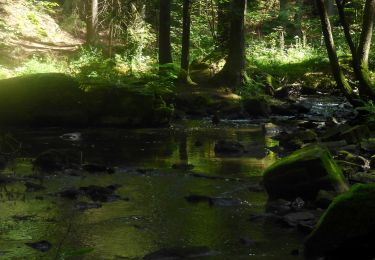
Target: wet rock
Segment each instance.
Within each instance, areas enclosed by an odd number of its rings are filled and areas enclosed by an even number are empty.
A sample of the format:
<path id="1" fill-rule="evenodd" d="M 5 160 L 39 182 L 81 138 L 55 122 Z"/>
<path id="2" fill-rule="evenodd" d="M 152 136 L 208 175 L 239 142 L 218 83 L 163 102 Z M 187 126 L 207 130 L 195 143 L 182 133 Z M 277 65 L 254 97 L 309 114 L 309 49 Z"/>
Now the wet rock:
<path id="1" fill-rule="evenodd" d="M 282 218 L 283 217 L 276 214 L 270 213 L 263 213 L 259 214 L 254 214 L 250 216 L 249 221 L 262 221 L 270 223 L 277 223 L 281 221 Z"/>
<path id="2" fill-rule="evenodd" d="M 242 204 L 240 200 L 229 198 L 212 197 L 201 195 L 190 195 L 185 197 L 186 200 L 191 203 L 196 203 L 205 202 L 209 204 L 210 206 L 227 207 L 239 206 Z"/>
<path id="3" fill-rule="evenodd" d="M 60 150 L 52 149 L 44 152 L 37 156 L 36 158 L 33 162 L 34 167 L 39 170 L 48 172 L 53 171 L 59 171 L 69 167 L 70 166 L 75 164 L 79 164 L 79 156 L 74 154 L 72 151 L 68 150 Z"/>
<path id="4" fill-rule="evenodd" d="M 179 163 L 177 163 L 172 165 L 172 168 L 176 170 L 186 171 L 190 171 L 190 170 L 194 169 L 194 165 L 183 162 Z"/>
<path id="5" fill-rule="evenodd" d="M 210 198 L 209 202 L 210 206 L 226 207 L 230 207 L 239 206 L 242 204 L 240 200 L 235 199 L 231 198 Z"/>
<path id="6" fill-rule="evenodd" d="M 24 243 L 28 246 L 39 251 L 43 252 L 47 252 L 52 248 L 52 244 L 47 241 L 44 240 L 42 241 L 30 243 Z"/>
<path id="7" fill-rule="evenodd" d="M 245 152 L 245 147 L 240 142 L 229 140 L 219 140 L 215 145 L 215 149 L 214 147 L 215 154 L 220 155 L 236 155 L 241 154 Z"/>
<path id="8" fill-rule="evenodd" d="M 293 209 L 293 210 L 297 211 L 303 209 L 305 206 L 305 201 L 301 198 L 297 197 L 299 198 L 297 198 L 293 201 L 291 202 L 291 206 Z"/>
<path id="9" fill-rule="evenodd" d="M 271 111 L 270 102 L 266 99 L 268 98 L 263 97 L 259 96 L 261 97 L 255 97 L 247 98 L 243 101 L 243 105 L 244 109 L 250 116 L 255 117 L 266 117 L 270 115 Z"/>
<path id="10" fill-rule="evenodd" d="M 332 190 L 338 192 L 343 192 L 348 190 L 347 184 L 341 170 L 333 159 L 328 150 L 317 145 L 313 145 L 304 148 L 295 152 L 289 156 L 278 161 L 269 167 L 265 172 L 263 176 L 263 183 L 270 198 L 272 200 L 280 198 L 289 199 L 300 197 L 305 200 L 314 200 L 321 189 L 328 190 Z"/>
<path id="11" fill-rule="evenodd" d="M 105 172 L 110 173 L 114 173 L 114 169 L 106 166 L 105 165 L 97 164 L 87 163 L 89 164 L 83 164 L 82 167 L 83 170 L 88 172 L 91 173 L 101 173 Z"/>
<path id="12" fill-rule="evenodd" d="M 73 188 L 69 188 L 69 189 L 64 190 L 58 193 L 59 196 L 65 198 L 71 199 L 72 200 L 77 199 L 80 194 L 81 193 L 77 190 Z"/>
<path id="13" fill-rule="evenodd" d="M 91 200 L 96 201 L 105 202 L 109 202 L 117 200 L 120 198 L 119 196 L 114 194 L 114 193 L 117 188 L 117 187 L 113 185 L 106 187 L 104 187 L 93 185 L 86 187 L 80 187 L 80 190 L 79 188 L 80 193 L 90 198 Z"/>
<path id="14" fill-rule="evenodd" d="M 312 130 L 307 129 L 309 130 L 304 130 L 291 133 L 282 133 L 275 138 L 275 139 L 279 140 L 279 144 L 283 147 L 291 150 L 300 149 L 304 144 L 309 143 L 316 142 L 318 137 L 316 133 Z"/>
<path id="15" fill-rule="evenodd" d="M 102 207 L 102 204 L 98 203 L 83 202 L 79 202 L 77 203 L 76 203 L 74 207 L 75 207 L 75 209 L 83 211 L 85 210 L 92 209 L 97 209 Z"/>
<path id="16" fill-rule="evenodd" d="M 45 190 L 45 187 L 39 184 L 34 183 L 30 182 L 25 182 L 24 184 L 26 188 L 26 191 L 29 192 L 33 192 L 38 191 Z"/>
<path id="17" fill-rule="evenodd" d="M 151 253 L 143 257 L 144 260 L 157 260 L 178 259 L 194 258 L 212 256 L 218 254 L 207 247 L 189 247 L 179 248 L 175 247 L 177 248 L 168 248 L 162 249 L 153 253 Z"/>
<path id="18" fill-rule="evenodd" d="M 74 132 L 76 133 L 67 133 L 60 136 L 61 139 L 66 141 L 77 142 L 81 141 L 82 139 L 82 134 L 78 132 Z"/>
<path id="19" fill-rule="evenodd" d="M 374 259 L 375 253 L 373 246 L 375 243 L 375 209 L 374 205 L 375 197 L 375 184 L 357 184 L 352 187 L 350 191 L 335 198 L 319 222 L 319 223 L 305 242 L 305 252 L 306 256 L 312 259 L 316 259 L 322 257 L 326 257 L 330 259 L 358 259 L 359 255 L 361 259 Z"/>
<path id="20" fill-rule="evenodd" d="M 283 219 L 282 219 L 284 223 L 291 227 L 297 227 L 297 225 L 301 224 L 312 223 L 315 225 L 317 221 L 317 217 L 312 213 L 308 211 L 304 211 L 300 212 L 296 212 L 288 213 L 287 215 L 283 216 Z"/>
<path id="21" fill-rule="evenodd" d="M 282 216 L 293 211 L 292 205 L 291 201 L 289 201 L 282 199 L 276 199 L 278 200 L 269 201 L 266 205 L 266 212 L 271 213 Z"/>

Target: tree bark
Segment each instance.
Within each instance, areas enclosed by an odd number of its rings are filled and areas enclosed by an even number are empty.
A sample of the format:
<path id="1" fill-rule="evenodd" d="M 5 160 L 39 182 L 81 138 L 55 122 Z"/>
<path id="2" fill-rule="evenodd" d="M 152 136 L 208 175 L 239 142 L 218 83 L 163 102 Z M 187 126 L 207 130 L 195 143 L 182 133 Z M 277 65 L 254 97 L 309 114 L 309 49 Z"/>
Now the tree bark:
<path id="1" fill-rule="evenodd" d="M 171 63 L 173 62 L 172 58 L 171 37 L 171 0 L 160 0 L 159 26 L 159 64 L 161 65 Z"/>
<path id="2" fill-rule="evenodd" d="M 368 59 L 372 40 L 375 9 L 375 0 L 366 0 L 364 11 L 363 22 L 362 27 L 362 31 L 358 48 L 359 60 L 361 67 L 366 70 L 368 69 Z"/>
<path id="3" fill-rule="evenodd" d="M 228 1 L 221 1 L 219 0 L 217 4 L 218 11 L 217 16 L 217 35 L 216 37 L 217 41 L 217 45 L 220 51 L 227 55 L 229 37 L 230 27 L 230 2 Z"/>
<path id="4" fill-rule="evenodd" d="M 181 62 L 181 69 L 185 71 L 186 73 L 188 72 L 189 64 L 190 44 L 190 33 L 191 19 L 190 15 L 191 7 L 191 1 L 189 0 L 183 0 L 183 30 L 182 41 Z"/>
<path id="5" fill-rule="evenodd" d="M 98 40 L 98 0 L 89 0 L 88 8 L 89 12 L 88 17 L 87 15 L 87 20 L 86 24 L 87 28 L 86 43 L 90 45 L 94 45 L 97 44 Z"/>
<path id="6" fill-rule="evenodd" d="M 221 74 L 222 79 L 232 87 L 235 87 L 243 83 L 244 78 L 245 60 L 245 30 L 244 30 L 246 5 L 247 1 L 245 0 L 232 0 L 231 13 L 231 17 L 230 34 L 228 46 L 228 55 L 226 63 L 223 69 L 220 74 Z"/>
<path id="7" fill-rule="evenodd" d="M 341 69 L 338 58 L 334 41 L 330 22 L 328 14 L 325 5 L 324 0 L 316 0 L 316 3 L 321 22 L 322 29 L 324 37 L 326 47 L 329 59 L 331 66 L 332 73 L 336 82 L 338 86 L 342 91 L 343 93 L 351 103 L 355 103 L 356 97 L 352 89 L 346 79 Z"/>

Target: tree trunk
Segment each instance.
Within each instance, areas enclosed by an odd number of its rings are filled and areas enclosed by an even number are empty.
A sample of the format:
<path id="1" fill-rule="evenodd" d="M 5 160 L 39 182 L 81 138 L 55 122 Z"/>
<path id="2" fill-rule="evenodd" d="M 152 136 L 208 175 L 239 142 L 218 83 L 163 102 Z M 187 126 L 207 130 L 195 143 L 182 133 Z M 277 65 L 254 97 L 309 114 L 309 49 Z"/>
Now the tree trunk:
<path id="1" fill-rule="evenodd" d="M 362 68 L 366 70 L 368 69 L 368 58 L 370 50 L 372 38 L 373 30 L 374 19 L 375 9 L 375 0 L 366 0 L 364 11 L 363 22 L 362 27 L 362 31 L 360 39 L 359 48 L 358 46 L 359 61 Z"/>
<path id="2" fill-rule="evenodd" d="M 235 87 L 243 83 L 244 78 L 245 60 L 245 32 L 244 27 L 246 6 L 247 0 L 232 0 L 231 12 L 231 16 L 230 35 L 228 46 L 229 47 L 227 60 L 225 65 L 223 69 L 220 74 L 221 74 L 222 79 L 232 87 Z"/>
<path id="3" fill-rule="evenodd" d="M 335 46 L 330 22 L 328 14 L 326 10 L 324 0 L 316 0 L 317 7 L 320 18 L 326 47 L 330 62 L 331 66 L 332 73 L 337 84 L 340 89 L 341 89 L 343 93 L 351 103 L 355 103 L 355 99 L 356 97 L 345 77 L 341 69 L 338 58 Z"/>
<path id="4" fill-rule="evenodd" d="M 225 54 L 227 54 L 229 37 L 230 25 L 230 2 L 228 1 L 221 1 L 219 0 L 217 4 L 218 11 L 217 16 L 217 45 L 219 49 L 220 50 Z"/>
<path id="5" fill-rule="evenodd" d="M 350 26 L 346 19 L 345 12 L 345 2 L 341 0 L 336 0 L 336 4 L 338 8 L 339 19 L 344 31 L 345 37 L 350 49 L 352 56 L 352 64 L 355 76 L 359 83 L 359 93 L 362 98 L 367 99 L 369 98 L 374 100 L 375 94 L 371 86 L 371 82 L 368 75 L 364 69 L 361 69 L 361 62 L 356 48 L 350 32 Z M 360 34 L 363 35 L 364 31 Z"/>
<path id="6" fill-rule="evenodd" d="M 191 7 L 191 1 L 189 0 L 183 0 L 183 30 L 182 41 L 181 62 L 181 69 L 185 71 L 186 72 L 188 72 L 189 64 L 190 43 L 190 33 L 191 19 L 190 15 Z"/>
<path id="7" fill-rule="evenodd" d="M 87 15 L 87 20 L 86 24 L 87 28 L 86 43 L 90 45 L 94 45 L 97 44 L 98 40 L 98 0 L 89 0 L 88 8 L 89 12 L 88 17 Z"/>
<path id="8" fill-rule="evenodd" d="M 160 0 L 160 4 L 159 25 L 159 64 L 161 65 L 171 63 L 173 62 L 172 58 L 171 37 L 171 0 Z"/>

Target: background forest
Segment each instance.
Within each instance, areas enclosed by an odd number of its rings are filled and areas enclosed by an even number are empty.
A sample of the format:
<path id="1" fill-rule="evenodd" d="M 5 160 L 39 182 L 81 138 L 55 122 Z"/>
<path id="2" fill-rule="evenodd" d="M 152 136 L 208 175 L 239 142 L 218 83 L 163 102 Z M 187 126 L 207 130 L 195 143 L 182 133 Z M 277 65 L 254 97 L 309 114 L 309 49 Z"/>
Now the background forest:
<path id="1" fill-rule="evenodd" d="M 141 79 L 145 82 L 158 78 L 158 41 L 160 33 L 169 28 L 167 19 L 169 8 L 171 13 L 170 23 L 171 45 L 172 62 L 169 78 L 159 80 L 157 88 L 165 89 L 175 85 L 171 82 L 180 74 L 179 69 L 182 57 L 183 29 L 183 16 L 190 16 L 190 42 L 189 61 L 191 80 L 196 83 L 207 82 L 224 67 L 230 35 L 231 4 L 229 0 L 165 1 L 171 7 L 161 10 L 167 13 L 160 12 L 159 1 L 88 1 L 70 0 L 58 2 L 48 1 L 3 1 L 0 20 L 1 58 L 0 77 L 5 78 L 39 72 L 61 72 L 77 77 L 84 85 L 90 82 L 131 85 Z M 270 85 L 274 88 L 296 84 L 312 87 L 331 88 L 332 84 L 328 63 L 316 1 L 259 1 L 248 1 L 245 18 L 246 64 L 246 83 L 241 92 L 267 91 L 265 86 Z M 325 1 L 327 11 L 330 16 L 338 53 L 345 70 L 349 70 L 350 49 L 346 42 L 334 1 Z M 360 40 L 364 1 L 351 1 L 346 3 L 345 12 L 354 43 L 358 44 Z M 370 69 L 374 58 L 370 56 Z M 187 5 L 187 11 L 183 11 L 183 5 Z"/>

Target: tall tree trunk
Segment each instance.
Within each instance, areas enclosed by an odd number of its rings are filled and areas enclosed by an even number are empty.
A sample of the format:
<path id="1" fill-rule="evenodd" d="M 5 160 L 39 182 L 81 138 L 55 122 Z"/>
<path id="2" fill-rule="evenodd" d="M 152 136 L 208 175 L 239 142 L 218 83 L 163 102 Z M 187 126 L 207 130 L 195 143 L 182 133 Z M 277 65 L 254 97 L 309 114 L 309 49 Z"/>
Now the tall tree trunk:
<path id="1" fill-rule="evenodd" d="M 368 75 L 364 69 L 361 69 L 361 62 L 356 48 L 350 32 L 350 26 L 346 19 L 345 12 L 345 1 L 341 0 L 336 0 L 336 4 L 338 8 L 338 11 L 340 22 L 343 28 L 345 37 L 350 49 L 352 56 L 352 64 L 355 76 L 359 83 L 359 93 L 362 98 L 366 99 L 370 98 L 371 99 L 375 99 L 375 94 L 371 86 L 371 82 Z M 368 32 L 362 31 L 361 35 Z"/>
<path id="2" fill-rule="evenodd" d="M 181 69 L 185 71 L 186 72 L 188 72 L 189 64 L 190 43 L 190 33 L 191 19 L 190 15 L 191 7 L 191 1 L 189 0 L 183 0 L 183 30 L 182 41 L 181 62 Z"/>
<path id="3" fill-rule="evenodd" d="M 94 45 L 97 44 L 98 40 L 98 0 L 89 0 L 88 8 L 89 12 L 88 17 L 87 15 L 87 20 L 86 24 L 87 28 L 86 43 L 90 45 Z"/>
<path id="4" fill-rule="evenodd" d="M 355 103 L 356 97 L 352 89 L 346 79 L 341 69 L 339 62 L 333 37 L 332 32 L 331 26 L 328 14 L 326 10 L 324 0 L 316 0 L 317 7 L 321 22 L 322 29 L 324 37 L 326 47 L 331 66 L 332 73 L 336 82 L 338 86 L 342 91 L 343 93 L 351 103 Z"/>
<path id="5" fill-rule="evenodd" d="M 235 87 L 242 83 L 244 79 L 245 59 L 245 32 L 244 27 L 246 6 L 247 0 L 232 0 L 231 12 L 231 16 L 230 35 L 228 46 L 229 47 L 227 60 L 225 65 L 222 71 L 220 72 L 222 79 L 228 83 L 231 87 Z"/>
<path id="6" fill-rule="evenodd" d="M 160 4 L 159 25 L 159 64 L 161 65 L 173 62 L 172 58 L 171 37 L 171 0 L 160 0 Z"/>
<path id="7" fill-rule="evenodd" d="M 362 31 L 359 44 L 358 51 L 360 64 L 363 69 L 367 70 L 368 66 L 368 58 L 370 50 L 373 32 L 373 28 L 375 11 L 375 0 L 366 0 L 364 11 L 363 22 L 362 27 Z"/>
<path id="8" fill-rule="evenodd" d="M 227 1 L 217 0 L 217 11 L 218 9 L 217 18 L 217 38 L 216 36 L 217 45 L 220 51 L 227 55 L 229 37 L 230 27 L 230 1 L 228 0 Z"/>

